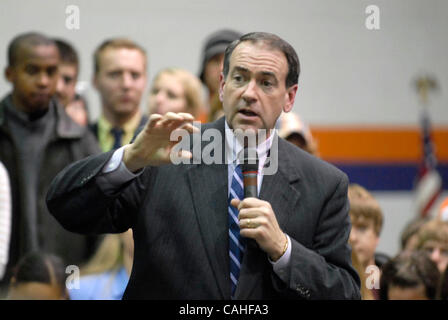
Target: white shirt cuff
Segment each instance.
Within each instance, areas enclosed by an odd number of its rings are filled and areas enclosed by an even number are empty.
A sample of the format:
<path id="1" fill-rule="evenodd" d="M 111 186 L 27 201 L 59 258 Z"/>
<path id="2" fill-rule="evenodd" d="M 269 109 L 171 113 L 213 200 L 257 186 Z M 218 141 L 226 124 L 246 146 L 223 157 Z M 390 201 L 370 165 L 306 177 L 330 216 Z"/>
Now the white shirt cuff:
<path id="1" fill-rule="evenodd" d="M 288 242 L 287 249 L 285 252 L 278 260 L 274 262 L 270 259 L 268 258 L 270 263 L 272 264 L 274 272 L 282 279 L 286 269 L 289 265 L 291 254 L 291 248 L 292 246 L 290 238 L 287 234 L 286 236 Z"/>
<path id="2" fill-rule="evenodd" d="M 108 162 L 104 166 L 101 173 L 97 176 L 96 181 L 98 185 L 103 192 L 107 194 L 112 194 L 120 188 L 120 186 L 133 179 L 140 175 L 144 171 L 141 170 L 135 174 L 128 170 L 128 169 L 122 161 L 124 153 L 124 148 L 127 146 L 122 146 L 114 152 L 112 156 Z"/>

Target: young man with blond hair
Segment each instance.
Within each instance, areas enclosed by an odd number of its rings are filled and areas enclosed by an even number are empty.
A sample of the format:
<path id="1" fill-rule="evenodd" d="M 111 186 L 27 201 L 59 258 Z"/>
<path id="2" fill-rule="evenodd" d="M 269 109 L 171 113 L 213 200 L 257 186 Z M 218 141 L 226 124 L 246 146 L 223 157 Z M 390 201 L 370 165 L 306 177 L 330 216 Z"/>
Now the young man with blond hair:
<path id="1" fill-rule="evenodd" d="M 351 184 L 348 188 L 348 196 L 350 203 L 350 215 L 352 226 L 349 241 L 354 253 L 359 262 L 360 268 L 359 272 L 365 272 L 369 266 L 377 266 L 375 259 L 375 252 L 379 242 L 383 221 L 383 213 L 377 201 L 370 192 L 363 187 L 357 184 Z M 374 298 L 378 299 L 378 293 L 375 287 L 371 291 Z M 366 283 L 360 284 L 364 287 Z"/>
<path id="2" fill-rule="evenodd" d="M 140 109 L 140 102 L 147 83 L 147 58 L 145 50 L 140 46 L 131 40 L 123 38 L 115 38 L 104 41 L 97 49 L 94 54 L 94 73 L 93 84 L 101 96 L 102 112 L 98 122 L 92 125 L 91 128 L 98 140 L 101 148 L 104 152 L 117 148 L 130 142 L 137 128 L 145 124 L 148 118 L 143 115 Z"/>
<path id="3" fill-rule="evenodd" d="M 417 235 L 417 242 L 416 249 L 426 251 L 430 256 L 431 260 L 436 263 L 441 274 L 446 270 L 448 263 L 448 222 L 442 220 L 438 218 L 429 221 L 422 226 Z"/>

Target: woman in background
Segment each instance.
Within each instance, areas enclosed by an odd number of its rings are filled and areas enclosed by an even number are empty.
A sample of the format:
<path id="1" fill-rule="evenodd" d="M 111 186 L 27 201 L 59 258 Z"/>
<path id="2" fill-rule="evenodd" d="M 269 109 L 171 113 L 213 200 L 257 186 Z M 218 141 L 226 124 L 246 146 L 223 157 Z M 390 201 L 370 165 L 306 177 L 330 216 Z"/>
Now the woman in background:
<path id="1" fill-rule="evenodd" d="M 168 112 L 183 112 L 192 114 L 197 119 L 203 113 L 202 92 L 201 84 L 198 78 L 186 70 L 178 68 L 166 68 L 159 72 L 154 79 L 153 85 L 150 91 L 148 108 L 149 114 L 160 114 L 162 115 Z"/>

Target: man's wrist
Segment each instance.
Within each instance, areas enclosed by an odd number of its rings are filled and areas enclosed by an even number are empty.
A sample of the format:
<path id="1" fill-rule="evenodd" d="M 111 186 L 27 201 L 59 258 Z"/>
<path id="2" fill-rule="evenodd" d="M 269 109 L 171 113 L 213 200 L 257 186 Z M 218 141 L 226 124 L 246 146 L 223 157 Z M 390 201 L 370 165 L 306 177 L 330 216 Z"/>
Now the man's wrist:
<path id="1" fill-rule="evenodd" d="M 288 247 L 288 240 L 286 234 L 283 233 L 284 237 L 284 243 L 282 247 L 282 251 L 280 252 L 279 250 L 279 253 L 273 257 L 274 256 L 270 256 L 271 261 L 274 262 L 278 261 L 285 253 L 287 251 Z"/>
<path id="2" fill-rule="evenodd" d="M 134 173 L 141 169 L 142 167 L 138 165 L 133 156 L 132 148 L 132 144 L 130 144 L 125 147 L 122 161 L 126 167 L 130 172 Z"/>

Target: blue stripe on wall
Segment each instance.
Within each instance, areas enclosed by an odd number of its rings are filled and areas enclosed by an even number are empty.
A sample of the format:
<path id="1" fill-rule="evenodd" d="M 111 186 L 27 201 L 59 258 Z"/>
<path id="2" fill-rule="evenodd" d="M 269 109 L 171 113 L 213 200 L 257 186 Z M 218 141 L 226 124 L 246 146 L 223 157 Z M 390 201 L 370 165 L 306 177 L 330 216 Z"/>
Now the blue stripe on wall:
<path id="1" fill-rule="evenodd" d="M 418 164 L 374 164 L 358 164 L 332 163 L 347 174 L 351 183 L 357 183 L 369 190 L 374 191 L 395 191 L 412 190 L 414 187 L 414 183 L 418 170 Z M 448 190 L 448 163 L 438 164 L 437 169 L 442 178 L 443 184 L 443 189 Z"/>

